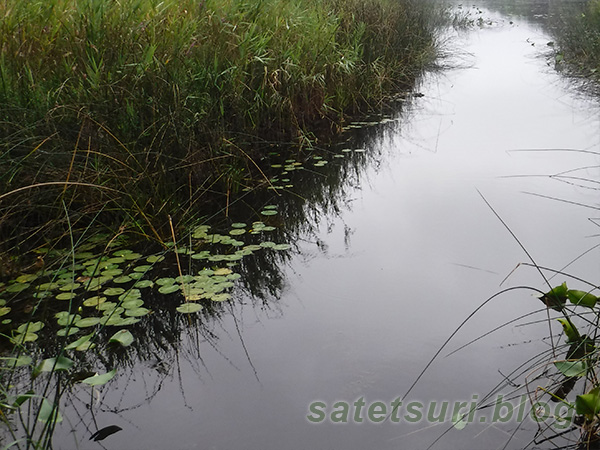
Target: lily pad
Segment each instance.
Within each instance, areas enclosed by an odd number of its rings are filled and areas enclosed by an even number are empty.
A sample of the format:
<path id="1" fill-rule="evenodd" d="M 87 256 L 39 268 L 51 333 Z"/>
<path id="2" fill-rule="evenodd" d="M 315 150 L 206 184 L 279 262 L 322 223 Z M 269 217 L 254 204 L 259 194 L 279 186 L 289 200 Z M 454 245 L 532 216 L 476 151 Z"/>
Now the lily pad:
<path id="1" fill-rule="evenodd" d="M 217 302 L 221 302 L 229 300 L 232 298 L 230 294 L 226 293 L 219 293 L 221 294 L 216 294 L 211 297 L 211 300 Z"/>
<path id="2" fill-rule="evenodd" d="M 63 328 L 58 330 L 56 334 L 59 336 L 63 337 L 72 335 L 77 333 L 81 330 L 80 329 L 74 326 L 70 326 L 72 327 Z"/>
<path id="3" fill-rule="evenodd" d="M 81 328 L 89 327 L 94 326 L 100 323 L 100 318 L 96 317 L 88 317 L 81 319 L 75 323 L 75 326 Z"/>
<path id="4" fill-rule="evenodd" d="M 35 322 L 29 322 L 21 325 L 17 328 L 17 332 L 22 333 L 34 333 L 40 331 L 45 326 L 43 322 L 39 321 Z"/>
<path id="5" fill-rule="evenodd" d="M 176 308 L 177 311 L 181 313 L 188 314 L 198 312 L 202 310 L 203 306 L 197 303 L 185 303 Z"/>
<path id="6" fill-rule="evenodd" d="M 76 297 L 77 294 L 73 292 L 64 292 L 55 296 L 56 299 L 59 300 L 70 300 Z"/>
<path id="7" fill-rule="evenodd" d="M 246 233 L 246 230 L 244 229 L 234 229 L 229 231 L 229 234 L 234 236 L 241 235 Z"/>
<path id="8" fill-rule="evenodd" d="M 135 288 L 144 288 L 153 287 L 154 283 L 150 280 L 138 280 L 134 285 Z"/>
<path id="9" fill-rule="evenodd" d="M 261 211 L 261 214 L 265 216 L 273 216 L 278 214 L 278 211 L 274 210 L 265 210 Z"/>
<path id="10" fill-rule="evenodd" d="M 109 340 L 110 343 L 117 343 L 125 347 L 129 346 L 130 345 L 134 342 L 134 338 L 132 334 L 127 330 L 120 330 L 112 336 Z"/>
<path id="11" fill-rule="evenodd" d="M 172 285 L 166 285 L 162 286 L 157 290 L 162 294 L 170 294 L 175 292 L 179 290 L 180 288 L 180 286 L 176 284 Z"/>
<path id="12" fill-rule="evenodd" d="M 107 297 L 94 296 L 84 300 L 83 305 L 85 306 L 94 307 L 99 305 L 103 303 L 107 300 Z"/>
<path id="13" fill-rule="evenodd" d="M 146 261 L 151 264 L 157 263 L 162 261 L 166 258 L 164 256 L 160 255 L 151 255 L 146 258 Z"/>
<path id="14" fill-rule="evenodd" d="M 133 280 L 129 275 L 125 275 L 113 279 L 113 282 L 117 284 L 122 284 L 127 283 Z"/>
<path id="15" fill-rule="evenodd" d="M 146 308 L 140 307 L 133 309 L 126 309 L 124 313 L 126 315 L 124 316 L 133 317 L 142 317 L 150 313 L 150 310 Z"/>
<path id="16" fill-rule="evenodd" d="M 228 268 L 219 268 L 215 270 L 214 271 L 213 275 L 218 276 L 220 276 L 232 274 L 232 270 Z"/>
<path id="17" fill-rule="evenodd" d="M 109 372 L 102 374 L 97 374 L 91 377 L 85 379 L 80 382 L 87 384 L 91 386 L 96 386 L 105 384 L 109 381 L 114 377 L 116 373 L 116 369 L 114 369 Z"/>
<path id="18" fill-rule="evenodd" d="M 23 291 L 30 287 L 30 283 L 16 283 L 11 285 L 6 288 L 6 292 L 13 293 L 18 293 Z"/>
<path id="19" fill-rule="evenodd" d="M 115 296 L 123 294 L 125 291 L 125 289 L 117 287 L 111 287 L 113 288 L 109 288 L 104 291 L 104 294 L 108 296 Z"/>

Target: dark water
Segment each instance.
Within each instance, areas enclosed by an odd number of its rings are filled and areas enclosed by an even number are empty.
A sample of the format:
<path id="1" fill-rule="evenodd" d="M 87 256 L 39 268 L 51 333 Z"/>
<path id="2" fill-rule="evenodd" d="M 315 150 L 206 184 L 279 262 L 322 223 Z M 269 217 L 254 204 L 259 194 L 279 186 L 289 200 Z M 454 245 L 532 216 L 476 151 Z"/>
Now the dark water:
<path id="1" fill-rule="evenodd" d="M 389 404 L 399 397 L 420 403 L 468 401 L 483 397 L 500 384 L 499 393 L 511 393 L 503 378 L 531 357 L 550 348 L 549 332 L 543 305 L 526 290 L 511 291 L 490 302 L 466 324 L 412 390 L 404 396 L 434 354 L 470 313 L 504 287 L 526 285 L 546 289 L 537 271 L 517 264 L 531 261 L 485 202 L 483 196 L 511 229 L 539 265 L 560 269 L 598 243 L 596 186 L 579 178 L 598 180 L 600 137 L 598 106 L 569 87 L 547 58 L 549 37 L 538 19 L 543 13 L 536 7 L 530 21 L 522 11 L 497 13 L 492 6 L 481 13 L 487 24 L 470 33 L 454 34 L 448 46 L 454 54 L 446 63 L 452 68 L 427 75 L 419 89 L 425 96 L 415 99 L 403 115 L 366 138 L 365 166 L 358 179 L 347 173 L 347 183 L 329 211 L 309 210 L 313 231 L 299 229 L 292 257 L 278 268 L 282 289 L 262 302 L 241 291 L 219 316 L 183 329 L 178 341 L 149 347 L 144 359 L 125 362 L 113 382 L 90 393 L 90 388 L 77 388 L 63 400 L 74 405 L 56 431 L 55 448 L 175 449 L 426 449 L 452 425 L 448 417 L 440 423 L 369 422 L 363 410 L 363 423 L 311 423 L 307 419 L 311 402 L 322 401 L 330 414 L 336 401 Z M 525 448 L 534 437 L 537 427 L 532 421 L 489 424 L 489 412 L 486 420 L 446 434 L 433 448 L 460 449 Z M 592 281 L 599 273 L 597 249 L 578 259 L 565 270 Z M 452 355 L 446 354 L 502 323 L 535 311 L 539 313 L 512 324 Z M 122 430 L 100 442 L 88 441 L 88 435 L 107 425 L 118 425 Z M 533 389 L 543 382 L 532 378 L 545 367 L 534 362 L 514 382 L 521 385 L 529 374 Z M 559 335 L 559 323 L 552 323 L 552 334 Z M 567 279 L 560 275 L 551 281 L 558 284 Z"/>

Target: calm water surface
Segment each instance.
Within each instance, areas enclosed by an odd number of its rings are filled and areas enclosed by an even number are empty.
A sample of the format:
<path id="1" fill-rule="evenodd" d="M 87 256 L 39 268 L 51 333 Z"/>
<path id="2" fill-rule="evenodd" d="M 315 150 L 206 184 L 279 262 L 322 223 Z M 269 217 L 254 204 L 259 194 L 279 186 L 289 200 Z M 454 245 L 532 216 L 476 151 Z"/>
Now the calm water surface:
<path id="1" fill-rule="evenodd" d="M 249 298 L 231 305 L 227 313 L 201 333 L 192 330 L 162 364 L 131 362 L 131 372 L 99 390 L 89 410 L 89 390 L 72 394 L 76 410 L 57 432 L 57 448 L 167 449 L 345 449 L 425 449 L 450 427 L 450 420 L 436 424 L 383 423 L 312 424 L 306 419 L 310 402 L 323 401 L 329 413 L 336 401 L 390 402 L 402 396 L 446 339 L 473 310 L 502 288 L 524 284 L 544 289 L 543 282 L 535 270 L 515 266 L 529 259 L 481 197 L 485 197 L 540 265 L 560 269 L 598 243 L 597 211 L 564 201 L 598 207 L 597 192 L 567 176 L 598 180 L 599 155 L 569 150 L 600 151 L 599 112 L 596 104 L 577 95 L 554 70 L 545 55 L 549 38 L 540 27 L 518 17 L 509 18 L 483 11 L 494 23 L 463 36 L 455 36 L 451 46 L 459 52 L 447 62 L 454 68 L 428 75 L 419 89 L 425 96 L 415 99 L 410 113 L 382 131 L 367 152 L 376 156 L 355 188 L 349 192 L 339 215 L 325 214 L 317 234 L 300 237 L 298 250 L 285 268 L 285 287 L 280 298 L 264 305 Z M 470 401 L 475 393 L 483 397 L 526 359 L 549 348 L 548 323 L 515 326 L 547 317 L 544 311 L 503 329 L 446 358 L 450 351 L 517 316 L 540 310 L 542 304 L 527 291 L 514 291 L 496 298 L 464 326 L 404 401 Z M 474 423 L 461 431 L 451 430 L 433 449 L 500 449 L 519 425 L 514 421 L 504 424 Z M 570 266 L 567 270 L 591 281 L 599 273 L 598 254 L 594 250 Z M 525 421 L 507 448 L 524 448 L 533 438 L 537 426 Z M 116 424 L 124 430 L 98 443 L 87 441 L 86 430 Z M 551 327 L 556 336 L 560 330 L 558 322 Z"/>

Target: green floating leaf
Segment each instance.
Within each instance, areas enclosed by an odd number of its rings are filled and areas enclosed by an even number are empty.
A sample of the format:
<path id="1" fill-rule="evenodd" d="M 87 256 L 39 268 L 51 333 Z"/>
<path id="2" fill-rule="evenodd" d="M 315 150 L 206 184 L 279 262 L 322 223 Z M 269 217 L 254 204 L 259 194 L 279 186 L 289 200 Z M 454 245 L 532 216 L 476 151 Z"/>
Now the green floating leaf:
<path id="1" fill-rule="evenodd" d="M 151 255 L 146 258 L 146 261 L 151 264 L 157 263 L 162 261 L 166 258 L 164 256 L 160 255 Z"/>
<path id="2" fill-rule="evenodd" d="M 134 338 L 133 336 L 129 331 L 125 330 L 120 330 L 112 336 L 109 340 L 110 343 L 116 343 L 126 347 L 130 345 L 134 342 Z"/>
<path id="3" fill-rule="evenodd" d="M 156 284 L 162 286 L 167 286 L 172 285 L 175 283 L 175 279 L 173 278 L 160 278 L 156 280 Z"/>
<path id="4" fill-rule="evenodd" d="M 100 323 L 100 318 L 98 317 L 87 317 L 75 322 L 75 326 L 81 328 L 89 327 L 94 326 Z"/>
<path id="5" fill-rule="evenodd" d="M 180 286 L 176 284 L 172 285 L 168 285 L 162 286 L 157 290 L 162 294 L 170 294 L 180 290 Z"/>
<path id="6" fill-rule="evenodd" d="M 63 337 L 72 335 L 77 333 L 81 330 L 80 329 L 74 326 L 70 326 L 72 327 L 63 328 L 58 330 L 56 334 L 59 336 Z"/>
<path id="7" fill-rule="evenodd" d="M 132 253 L 134 252 L 130 253 L 121 256 L 127 260 L 135 260 L 143 257 L 141 256 L 144 256 L 138 253 Z"/>
<path id="8" fill-rule="evenodd" d="M 21 355 L 17 357 L 4 357 L 0 358 L 0 360 L 4 360 L 8 362 L 7 366 L 5 367 L 14 368 L 19 367 L 27 365 L 31 365 L 33 361 L 31 357 L 25 355 Z"/>
<path id="9" fill-rule="evenodd" d="M 77 349 L 84 344 L 90 341 L 95 334 L 96 333 L 91 333 L 82 337 L 64 347 L 67 350 Z"/>
<path id="10" fill-rule="evenodd" d="M 568 289 L 565 281 L 564 283 L 552 289 L 548 292 L 542 295 L 540 298 L 547 306 L 557 311 L 562 311 L 563 307 L 567 300 L 567 293 Z"/>
<path id="11" fill-rule="evenodd" d="M 58 407 L 46 399 L 44 398 L 42 402 L 38 416 L 38 421 L 45 423 L 58 423 L 62 422 L 62 417 L 58 409 Z"/>
<path id="12" fill-rule="evenodd" d="M 102 296 L 102 297 L 98 296 L 94 296 L 84 300 L 83 305 L 86 306 L 90 307 L 94 307 L 98 306 L 103 303 L 107 300 L 107 297 Z"/>
<path id="13" fill-rule="evenodd" d="M 61 286 L 59 289 L 62 291 L 70 291 L 78 289 L 81 285 L 80 283 L 75 282 L 71 282 Z"/>
<path id="14" fill-rule="evenodd" d="M 595 305 L 598 299 L 596 296 L 588 292 L 577 290 L 568 290 L 567 293 L 568 298 L 573 304 L 586 307 L 593 308 Z"/>
<path id="15" fill-rule="evenodd" d="M 33 374 L 34 378 L 38 376 L 41 372 L 63 371 L 67 371 L 71 369 L 75 362 L 68 358 L 63 356 L 59 356 L 58 358 L 49 358 L 44 360 L 34 369 Z"/>
<path id="16" fill-rule="evenodd" d="M 230 294 L 226 293 L 220 293 L 222 294 L 218 294 L 212 295 L 210 299 L 213 301 L 217 302 L 221 302 L 229 300 L 232 298 Z"/>
<path id="17" fill-rule="evenodd" d="M 554 364 L 557 369 L 564 375 L 568 377 L 580 377 L 585 375 L 587 371 L 587 364 L 583 361 L 578 360 L 576 361 L 555 361 Z"/>
<path id="18" fill-rule="evenodd" d="M 115 296 L 123 294 L 125 291 L 125 289 L 118 287 L 113 287 L 105 290 L 103 293 L 108 296 Z"/>
<path id="19" fill-rule="evenodd" d="M 58 319 L 57 321 L 58 325 L 65 327 L 81 319 L 81 316 L 77 314 L 70 314 L 66 313 L 65 315 L 61 315 Z"/>
<path id="20" fill-rule="evenodd" d="M 230 224 L 232 228 L 245 228 L 247 226 L 246 223 L 237 222 L 237 223 Z"/>
<path id="21" fill-rule="evenodd" d="M 177 311 L 181 313 L 188 314 L 197 312 L 203 309 L 203 306 L 197 303 L 185 303 L 176 308 Z"/>
<path id="22" fill-rule="evenodd" d="M 153 282 L 150 280 L 137 280 L 133 287 L 138 289 L 152 287 L 154 286 L 154 282 Z"/>
<path id="23" fill-rule="evenodd" d="M 55 296 L 56 299 L 59 300 L 70 300 L 76 297 L 77 294 L 73 292 L 64 292 Z"/>
<path id="24" fill-rule="evenodd" d="M 17 332 L 22 333 L 27 333 L 25 332 L 33 333 L 37 332 L 44 328 L 45 324 L 40 321 L 36 321 L 38 322 L 29 322 L 21 325 L 17 328 Z"/>
<path id="25" fill-rule="evenodd" d="M 35 333 L 26 333 L 22 334 L 18 333 L 9 340 L 14 344 L 20 345 L 25 343 L 26 342 L 33 342 L 37 340 L 39 336 Z"/>
<path id="26" fill-rule="evenodd" d="M 291 245 L 289 244 L 278 244 L 272 247 L 275 250 L 281 251 L 285 250 L 289 250 L 291 247 Z"/>
<path id="27" fill-rule="evenodd" d="M 141 317 L 146 315 L 150 313 L 150 310 L 146 308 L 140 307 L 138 308 L 125 310 L 124 314 L 129 317 Z"/>
<path id="28" fill-rule="evenodd" d="M 11 285 L 6 288 L 6 292 L 13 293 L 18 293 L 23 291 L 27 289 L 30 285 L 29 283 L 16 283 Z"/>
<path id="29" fill-rule="evenodd" d="M 143 300 L 138 298 L 139 299 L 133 299 L 125 301 L 121 304 L 122 307 L 126 309 L 135 309 L 143 305 L 144 301 Z"/>
<path id="30" fill-rule="evenodd" d="M 36 274 L 23 274 L 16 278 L 16 281 L 19 283 L 25 283 L 36 280 L 38 277 L 38 275 Z"/>
<path id="31" fill-rule="evenodd" d="M 133 270 L 136 272 L 141 272 L 143 273 L 151 270 L 154 267 L 151 265 L 142 265 L 135 267 Z"/>
<path id="32" fill-rule="evenodd" d="M 274 210 L 265 210 L 261 211 L 261 214 L 265 216 L 273 216 L 278 214 L 278 211 Z"/>
<path id="33" fill-rule="evenodd" d="M 600 387 L 596 387 L 586 394 L 578 395 L 575 402 L 575 407 L 577 414 L 584 415 L 590 419 L 600 412 Z"/>
<path id="34" fill-rule="evenodd" d="M 116 369 L 114 369 L 109 372 L 102 374 L 98 375 L 98 374 L 80 381 L 91 386 L 96 386 L 105 384 L 109 381 L 114 377 L 116 373 Z"/>
<path id="35" fill-rule="evenodd" d="M 112 276 L 114 277 L 122 274 L 123 272 L 123 270 L 118 268 L 113 268 L 115 269 L 108 269 L 101 272 L 101 275 L 106 276 Z"/>
<path id="36" fill-rule="evenodd" d="M 246 233 L 246 230 L 244 229 L 234 229 L 229 231 L 229 234 L 234 236 L 241 235 Z"/>

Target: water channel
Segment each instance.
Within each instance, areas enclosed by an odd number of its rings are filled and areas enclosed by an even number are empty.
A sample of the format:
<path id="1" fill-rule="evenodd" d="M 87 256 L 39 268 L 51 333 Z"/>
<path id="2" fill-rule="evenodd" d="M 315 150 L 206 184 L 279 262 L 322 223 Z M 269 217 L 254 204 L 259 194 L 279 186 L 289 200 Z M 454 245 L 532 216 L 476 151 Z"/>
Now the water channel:
<path id="1" fill-rule="evenodd" d="M 407 396 L 407 391 L 439 348 L 469 314 L 504 287 L 526 285 L 546 289 L 538 271 L 519 263 L 531 261 L 491 208 L 497 212 L 540 266 L 561 269 L 598 243 L 597 196 L 593 184 L 579 179 L 599 180 L 600 118 L 597 104 L 580 93 L 554 69 L 547 43 L 551 40 L 536 17 L 496 12 L 491 4 L 490 9 L 463 6 L 484 21 L 472 31 L 453 33 L 447 45 L 451 56 L 441 63 L 446 67 L 426 75 L 400 115 L 366 131 L 348 130 L 347 138 L 362 139 L 365 163 L 359 175 L 348 179 L 333 209 L 312 211 L 312 230 L 299 230 L 289 257 L 280 268 L 281 289 L 264 302 L 241 292 L 212 320 L 184 331 L 177 346 L 129 361 L 119 376 L 90 395 L 89 389 L 76 390 L 64 399 L 73 406 L 55 432 L 55 448 L 279 450 L 322 449 L 425 449 L 443 434 L 433 448 L 456 449 L 533 448 L 537 427 L 532 421 L 497 423 L 475 421 L 462 430 L 453 429 L 448 416 L 441 424 L 426 421 L 428 405 L 482 398 L 500 384 L 499 393 L 512 392 L 504 378 L 528 359 L 550 348 L 549 329 L 542 303 L 525 290 L 515 290 L 495 298 L 464 325 Z M 375 400 L 389 406 L 396 398 L 423 403 L 424 418 L 417 423 L 367 420 L 366 410 Z M 578 259 L 564 270 L 591 281 L 599 274 L 597 249 Z M 352 408 L 346 424 L 329 421 L 335 402 L 352 403 L 362 397 L 366 405 L 359 423 Z M 506 322 L 537 310 L 536 314 L 515 322 L 449 356 L 451 351 Z M 100 442 L 88 441 L 91 432 L 113 424 L 123 429 Z M 318 424 L 309 422 L 309 404 L 320 400 L 327 418 Z M 552 323 L 552 334 L 560 335 L 560 324 Z M 566 277 L 556 276 L 551 283 L 560 284 Z M 525 373 L 513 383 L 524 384 Z"/>

